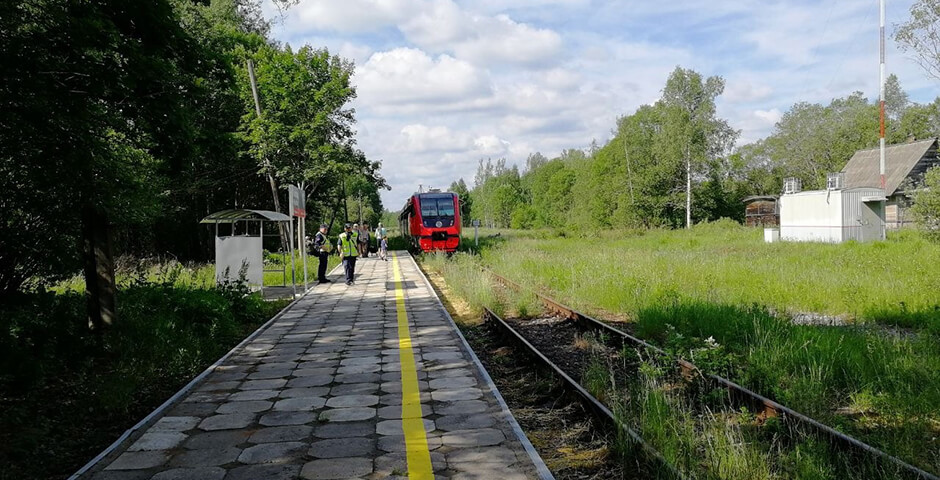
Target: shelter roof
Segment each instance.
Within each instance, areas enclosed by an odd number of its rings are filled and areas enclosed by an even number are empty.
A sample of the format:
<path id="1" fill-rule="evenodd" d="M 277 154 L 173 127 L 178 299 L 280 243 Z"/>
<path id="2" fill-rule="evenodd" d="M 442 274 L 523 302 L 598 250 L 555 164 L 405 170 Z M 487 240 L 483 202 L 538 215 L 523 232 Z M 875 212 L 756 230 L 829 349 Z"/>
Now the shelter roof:
<path id="1" fill-rule="evenodd" d="M 755 195 L 753 196 L 749 196 L 742 199 L 742 203 L 750 203 L 756 201 L 777 201 L 778 197 L 774 195 Z"/>
<path id="2" fill-rule="evenodd" d="M 202 219 L 199 223 L 233 223 L 237 221 L 266 221 L 285 222 L 290 221 L 290 217 L 284 214 L 277 212 L 265 210 L 241 209 L 229 209 L 216 212 L 209 215 Z"/>
<path id="3" fill-rule="evenodd" d="M 935 146 L 937 138 L 889 146 L 885 147 L 885 192 L 888 197 L 896 192 L 912 170 L 931 148 Z M 880 155 L 879 148 L 857 151 L 842 170 L 845 174 L 845 188 L 862 187 L 880 187 Z"/>

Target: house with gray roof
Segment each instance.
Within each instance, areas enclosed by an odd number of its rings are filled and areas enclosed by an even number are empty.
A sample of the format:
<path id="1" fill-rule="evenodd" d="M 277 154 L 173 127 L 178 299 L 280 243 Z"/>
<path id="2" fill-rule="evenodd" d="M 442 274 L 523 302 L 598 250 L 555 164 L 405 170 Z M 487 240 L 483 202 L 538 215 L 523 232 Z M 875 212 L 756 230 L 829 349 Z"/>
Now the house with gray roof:
<path id="1" fill-rule="evenodd" d="M 887 146 L 885 150 L 885 195 L 887 199 L 885 207 L 885 220 L 887 228 L 899 228 L 912 222 L 905 214 L 905 209 L 909 204 L 909 193 L 922 182 L 924 173 L 931 167 L 940 166 L 940 159 L 938 159 L 938 139 L 931 139 Z M 843 169 L 845 188 L 870 187 L 880 187 L 880 157 L 879 148 L 856 151 Z"/>

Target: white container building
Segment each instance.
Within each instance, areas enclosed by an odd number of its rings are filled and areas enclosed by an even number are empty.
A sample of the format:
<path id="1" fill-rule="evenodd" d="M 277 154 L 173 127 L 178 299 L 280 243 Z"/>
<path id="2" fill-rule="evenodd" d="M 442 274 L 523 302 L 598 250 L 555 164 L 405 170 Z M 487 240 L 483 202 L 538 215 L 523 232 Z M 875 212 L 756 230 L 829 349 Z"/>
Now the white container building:
<path id="1" fill-rule="evenodd" d="M 837 243 L 853 240 L 861 242 L 885 240 L 885 206 L 886 198 L 883 189 L 868 187 L 809 191 L 800 191 L 793 193 L 786 193 L 780 197 L 780 239 L 784 241 L 811 241 Z"/>

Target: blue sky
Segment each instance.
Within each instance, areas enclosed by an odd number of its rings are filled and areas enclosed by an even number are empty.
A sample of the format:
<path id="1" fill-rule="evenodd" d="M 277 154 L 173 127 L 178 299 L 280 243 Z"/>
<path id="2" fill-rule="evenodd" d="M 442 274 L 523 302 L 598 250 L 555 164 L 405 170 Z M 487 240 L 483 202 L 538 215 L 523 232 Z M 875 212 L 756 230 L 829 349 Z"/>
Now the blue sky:
<path id="1" fill-rule="evenodd" d="M 356 62 L 358 144 L 370 158 L 383 160 L 383 173 L 393 188 L 382 195 L 386 207 L 395 211 L 418 185 L 445 187 L 461 176 L 470 183 L 480 158 L 502 158 L 521 165 L 530 152 L 539 151 L 551 158 L 566 148 L 585 148 L 595 139 L 602 144 L 609 139 L 617 117 L 657 100 L 667 77 L 677 65 L 726 79 L 725 94 L 719 98 L 719 114 L 742 132 L 739 146 L 766 136 L 783 113 L 796 101 L 827 102 L 859 90 L 871 98 L 877 97 L 878 67 L 878 0 L 787 1 L 739 0 L 674 0 L 666 2 L 567 0 L 477 0 L 304 0 L 284 12 L 266 4 L 276 38 L 297 47 L 306 44 L 326 48 Z M 914 101 L 929 102 L 940 93 L 940 84 L 930 78 L 888 38 L 886 71 L 896 74 Z M 913 0 L 887 0 L 887 31 L 906 19 Z"/>

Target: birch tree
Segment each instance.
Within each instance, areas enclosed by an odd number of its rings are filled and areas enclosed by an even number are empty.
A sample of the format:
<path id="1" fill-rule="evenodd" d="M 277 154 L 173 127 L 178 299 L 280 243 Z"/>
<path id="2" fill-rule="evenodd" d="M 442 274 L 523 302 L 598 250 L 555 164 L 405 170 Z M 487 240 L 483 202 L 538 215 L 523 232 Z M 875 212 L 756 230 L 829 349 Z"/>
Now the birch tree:
<path id="1" fill-rule="evenodd" d="M 910 8 L 910 17 L 907 21 L 897 25 L 894 37 L 904 51 L 913 53 L 916 60 L 928 75 L 940 81 L 940 0 L 919 0 Z"/>
<path id="2" fill-rule="evenodd" d="M 715 100 L 724 91 L 724 80 L 716 75 L 704 79 L 698 72 L 677 67 L 668 78 L 661 101 L 666 110 L 666 129 L 669 139 L 678 149 L 684 165 L 686 201 L 686 228 L 691 228 L 692 196 L 692 188 L 693 176 L 704 167 L 707 161 L 712 160 L 729 151 L 739 133 L 730 127 L 727 122 L 717 117 Z"/>

